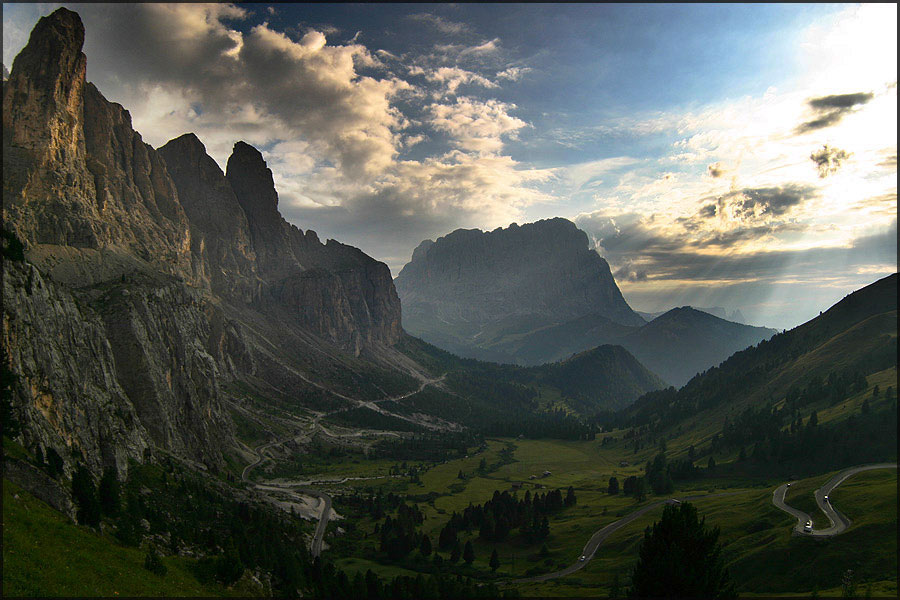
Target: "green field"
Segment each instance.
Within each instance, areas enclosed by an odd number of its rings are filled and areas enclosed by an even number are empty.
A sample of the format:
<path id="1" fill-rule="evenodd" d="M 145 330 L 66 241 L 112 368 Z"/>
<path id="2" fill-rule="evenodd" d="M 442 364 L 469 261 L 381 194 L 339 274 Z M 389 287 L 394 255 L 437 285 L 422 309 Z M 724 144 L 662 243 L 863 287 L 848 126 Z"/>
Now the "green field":
<path id="1" fill-rule="evenodd" d="M 540 483 L 546 490 L 573 486 L 579 503 L 551 517 L 551 535 L 546 541 L 548 554 L 540 555 L 541 543 L 526 545 L 515 532 L 501 544 L 478 541 L 476 532 L 460 535 L 461 543 L 471 539 L 477 556 L 471 568 L 457 566 L 455 572 L 503 581 L 537 573 L 553 572 L 576 561 L 590 534 L 640 507 L 660 499 L 651 495 L 641 505 L 621 495 L 609 496 L 606 492 L 609 476 L 623 477 L 641 473 L 643 461 L 658 450 L 652 447 L 635 455 L 625 451 L 620 443 L 602 448 L 600 436 L 594 441 L 488 439 L 487 450 L 431 467 L 422 476 L 419 485 L 403 481 L 402 492 L 431 498 L 418 504 L 427 517 L 421 528 L 436 543 L 438 534 L 453 511 L 461 511 L 470 503 L 485 503 L 495 490 L 512 491 L 513 482 L 521 482 L 520 496 Z M 896 595 L 896 472 L 875 471 L 854 476 L 834 492 L 835 505 L 854 522 L 848 532 L 824 542 L 790 535 L 795 520 L 771 504 L 772 490 L 783 481 L 743 479 L 703 479 L 683 483 L 672 496 L 730 493 L 693 500 L 708 524 L 720 527 L 725 559 L 742 595 L 808 595 L 816 588 L 821 595 L 840 594 L 841 574 L 853 568 L 861 590 L 870 583 L 872 595 Z M 522 596 L 594 596 L 607 594 L 617 574 L 621 591 L 626 590 L 644 529 L 660 517 L 659 507 L 612 535 L 583 570 L 559 579 L 516 587 Z M 398 564 L 387 564 L 375 551 L 374 520 L 360 515 L 355 533 L 337 541 L 329 556 L 352 570 L 371 569 L 380 575 L 432 571 L 434 565 L 415 551 Z M 788 495 L 788 503 L 822 518 L 811 494 L 833 474 L 828 473 L 796 481 Z M 502 564 L 494 575 L 486 562 L 496 548 Z M 396 482 L 381 484 L 369 480 L 367 488 L 399 491 Z M 501 450 L 513 443 L 512 461 L 501 465 Z M 496 468 L 480 474 L 477 468 L 482 458 Z M 457 478 L 461 470 L 466 478 Z"/>

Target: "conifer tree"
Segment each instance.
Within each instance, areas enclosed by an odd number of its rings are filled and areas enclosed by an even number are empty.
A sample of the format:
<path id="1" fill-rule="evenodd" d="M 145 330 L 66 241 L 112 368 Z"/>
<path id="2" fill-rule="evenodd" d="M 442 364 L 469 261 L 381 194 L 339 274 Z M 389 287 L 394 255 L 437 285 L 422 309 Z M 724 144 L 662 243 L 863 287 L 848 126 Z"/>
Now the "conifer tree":
<path id="1" fill-rule="evenodd" d="M 718 527 L 710 529 L 705 526 L 705 519 L 699 519 L 696 508 L 688 502 L 677 506 L 665 505 L 661 520 L 645 530 L 644 538 L 639 551 L 639 560 L 632 573 L 632 586 L 629 590 L 628 597 L 711 598 L 735 598 L 737 593 L 726 569 L 718 541 L 719 531 Z"/>
<path id="2" fill-rule="evenodd" d="M 608 488 L 608 495 L 617 495 L 619 492 L 619 483 L 616 477 L 611 477 L 609 481 Z"/>
<path id="3" fill-rule="evenodd" d="M 454 564 L 458 562 L 461 556 L 461 552 L 460 545 L 457 540 L 451 551 L 450 558 L 450 562 Z"/>
<path id="4" fill-rule="evenodd" d="M 495 548 L 492 553 L 489 561 L 489 565 L 492 571 L 492 572 L 496 572 L 500 565 L 499 555 Z"/>
<path id="5" fill-rule="evenodd" d="M 474 561 L 475 555 L 473 547 L 471 541 L 467 541 L 464 548 L 463 555 L 463 559 L 468 566 Z"/>
<path id="6" fill-rule="evenodd" d="M 80 464 L 73 475 L 72 484 L 72 490 L 73 498 L 77 506 L 76 516 L 79 524 L 88 525 L 92 527 L 99 527 L 101 513 L 96 488 L 91 474 L 83 464 Z"/>
<path id="7" fill-rule="evenodd" d="M 116 516 L 120 510 L 120 500 L 121 492 L 116 469 L 113 465 L 105 469 L 99 485 L 98 492 L 101 511 L 104 515 L 111 516 Z"/>

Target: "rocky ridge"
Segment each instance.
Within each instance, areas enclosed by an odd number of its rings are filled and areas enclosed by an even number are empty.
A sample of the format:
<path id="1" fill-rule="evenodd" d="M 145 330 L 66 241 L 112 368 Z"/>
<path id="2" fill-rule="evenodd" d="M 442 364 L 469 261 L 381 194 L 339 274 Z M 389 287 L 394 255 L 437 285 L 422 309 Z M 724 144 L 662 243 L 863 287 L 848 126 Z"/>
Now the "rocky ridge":
<path id="1" fill-rule="evenodd" d="M 31 450 L 58 449 L 68 468 L 81 459 L 95 472 L 113 463 L 123 472 L 129 462 L 160 452 L 174 454 L 217 470 L 223 467 L 226 455 L 244 452 L 235 437 L 229 408 L 243 401 L 236 389 L 264 391 L 265 395 L 300 406 L 346 403 L 349 390 L 370 397 L 391 386 L 413 386 L 389 359 L 389 349 L 400 337 L 400 306 L 387 267 L 356 249 L 330 240 L 323 245 L 313 231 L 303 232 L 280 217 L 272 176 L 258 150 L 239 142 L 224 174 L 194 135 L 186 134 L 155 151 L 133 130 L 129 113 L 85 81 L 84 28 L 77 14 L 63 8 L 40 20 L 3 86 L 3 213 L 5 242 L 3 268 L 3 348 L 10 373 L 13 411 L 24 425 L 22 443 Z M 363 359 L 364 355 L 380 356 L 377 367 Z M 24 257 L 15 257 L 14 244 L 24 245 Z"/>

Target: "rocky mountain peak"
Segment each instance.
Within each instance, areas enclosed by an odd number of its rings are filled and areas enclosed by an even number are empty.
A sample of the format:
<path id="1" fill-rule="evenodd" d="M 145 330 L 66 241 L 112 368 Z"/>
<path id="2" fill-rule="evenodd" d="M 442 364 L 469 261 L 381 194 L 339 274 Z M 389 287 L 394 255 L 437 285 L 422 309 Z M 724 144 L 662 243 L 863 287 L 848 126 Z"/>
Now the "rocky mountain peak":
<path id="1" fill-rule="evenodd" d="M 65 8 L 60 8 L 50 15 L 40 19 L 32 31 L 27 45 L 14 60 L 11 76 L 16 76 L 17 69 L 35 73 L 40 72 L 45 76 L 43 81 L 53 81 L 59 79 L 72 79 L 84 64 L 86 59 L 82 53 L 85 31 L 83 24 L 78 14 Z"/>
<path id="2" fill-rule="evenodd" d="M 453 323 L 458 319 L 463 327 L 475 327 L 473 334 L 489 323 L 515 315 L 542 315 L 569 319 L 596 312 L 622 324 L 635 325 L 644 323 L 628 306 L 617 287 L 605 260 L 589 247 L 587 235 L 566 219 L 555 218 L 522 225 L 515 224 L 488 232 L 459 229 L 433 242 L 425 241 L 417 248 L 410 263 L 405 266 L 396 279 L 396 286 L 404 304 L 405 326 L 412 333 L 428 337 L 429 323 L 419 318 Z"/>
<path id="3" fill-rule="evenodd" d="M 28 43 L 14 60 L 8 82 L 4 87 L 3 114 L 3 139 L 20 148 L 31 149 L 66 146 L 71 150 L 80 145 L 83 153 L 83 141 L 80 135 L 83 107 L 82 94 L 85 82 L 86 58 L 81 51 L 84 40 L 84 28 L 78 14 L 61 7 L 49 16 L 41 18 L 33 30 Z M 30 127 L 24 126 L 27 118 Z"/>
<path id="4" fill-rule="evenodd" d="M 276 222 L 280 221 L 280 216 L 277 209 L 278 197 L 275 187 L 272 171 L 268 168 L 261 152 L 252 146 L 239 140 L 234 146 L 233 151 L 227 162 L 226 176 L 232 185 L 242 206 L 249 218 L 263 219 L 267 221 Z"/>

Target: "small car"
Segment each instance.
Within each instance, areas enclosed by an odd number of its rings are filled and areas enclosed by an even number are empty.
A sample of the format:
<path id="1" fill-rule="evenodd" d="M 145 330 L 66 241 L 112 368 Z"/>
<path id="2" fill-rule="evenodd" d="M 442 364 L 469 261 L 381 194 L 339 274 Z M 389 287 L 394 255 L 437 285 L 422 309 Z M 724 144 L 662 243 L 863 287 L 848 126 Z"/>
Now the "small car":
<path id="1" fill-rule="evenodd" d="M 808 533 L 812 531 L 812 527 L 810 522 L 808 520 L 803 529 L 803 531 Z"/>
<path id="2" fill-rule="evenodd" d="M 584 555 L 583 555 L 579 558 L 579 562 L 584 562 L 586 560 L 586 556 Z"/>
<path id="3" fill-rule="evenodd" d="M 786 487 L 791 487 L 792 483 L 788 483 L 787 482 Z"/>
<path id="4" fill-rule="evenodd" d="M 829 497 L 830 496 L 826 495 L 824 497 L 825 502 L 829 502 Z"/>

